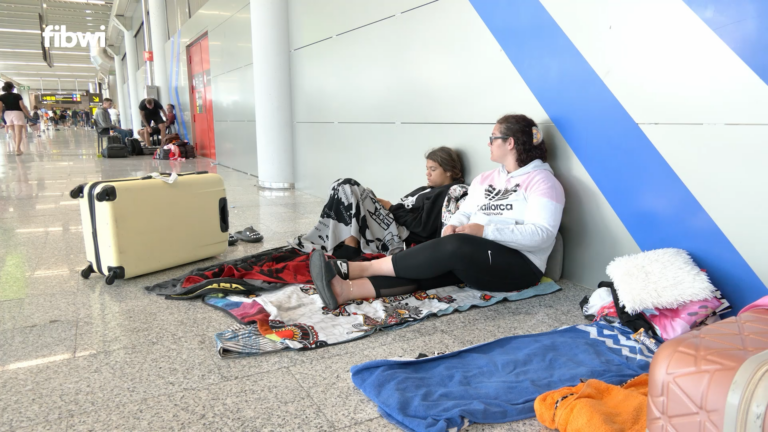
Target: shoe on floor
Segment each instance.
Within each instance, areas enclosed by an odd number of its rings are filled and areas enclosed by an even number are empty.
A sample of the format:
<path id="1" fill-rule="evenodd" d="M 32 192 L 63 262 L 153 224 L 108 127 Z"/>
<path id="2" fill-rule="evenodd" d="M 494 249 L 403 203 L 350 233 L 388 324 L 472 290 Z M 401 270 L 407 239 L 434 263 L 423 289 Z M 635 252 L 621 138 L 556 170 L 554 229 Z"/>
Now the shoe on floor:
<path id="1" fill-rule="evenodd" d="M 263 236 L 251 226 L 249 226 L 243 230 L 234 233 L 234 236 L 238 239 L 250 243 L 257 243 L 263 241 Z"/>
<path id="2" fill-rule="evenodd" d="M 229 234 L 228 243 L 229 246 L 232 246 L 238 243 L 239 239 L 234 236 L 235 235 Z"/>

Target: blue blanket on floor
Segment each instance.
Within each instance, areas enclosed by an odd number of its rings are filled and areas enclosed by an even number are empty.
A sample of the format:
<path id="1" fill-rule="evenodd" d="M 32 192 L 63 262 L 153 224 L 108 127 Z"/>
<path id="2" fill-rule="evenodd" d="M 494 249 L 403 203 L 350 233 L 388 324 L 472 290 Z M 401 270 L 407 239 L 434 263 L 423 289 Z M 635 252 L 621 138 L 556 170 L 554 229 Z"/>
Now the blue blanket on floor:
<path id="1" fill-rule="evenodd" d="M 648 371 L 652 354 L 643 346 L 632 340 L 630 329 L 600 321 L 589 325 L 578 325 L 543 333 L 508 337 L 439 356 L 417 360 L 376 360 L 352 367 L 351 371 L 354 384 L 376 403 L 382 416 L 405 430 L 414 431 L 444 431 L 450 428 L 460 428 L 473 423 L 500 423 L 534 417 L 534 401 L 537 396 L 548 391 L 578 384 L 581 379 L 598 379 L 611 384 L 621 384 Z"/>

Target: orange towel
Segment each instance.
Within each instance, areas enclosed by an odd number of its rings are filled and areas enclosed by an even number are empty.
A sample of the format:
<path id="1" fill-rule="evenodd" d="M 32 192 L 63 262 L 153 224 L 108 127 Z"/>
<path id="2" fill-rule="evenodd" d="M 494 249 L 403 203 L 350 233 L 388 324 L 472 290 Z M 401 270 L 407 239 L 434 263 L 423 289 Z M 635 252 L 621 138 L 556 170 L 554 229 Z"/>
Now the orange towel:
<path id="1" fill-rule="evenodd" d="M 535 401 L 534 406 L 537 418 L 544 426 L 564 432 L 612 432 L 619 431 L 644 432 L 646 428 L 647 396 L 648 392 L 648 374 L 643 374 L 631 380 L 622 386 L 611 385 L 598 380 L 591 379 L 574 387 L 566 387 L 542 394 Z"/>

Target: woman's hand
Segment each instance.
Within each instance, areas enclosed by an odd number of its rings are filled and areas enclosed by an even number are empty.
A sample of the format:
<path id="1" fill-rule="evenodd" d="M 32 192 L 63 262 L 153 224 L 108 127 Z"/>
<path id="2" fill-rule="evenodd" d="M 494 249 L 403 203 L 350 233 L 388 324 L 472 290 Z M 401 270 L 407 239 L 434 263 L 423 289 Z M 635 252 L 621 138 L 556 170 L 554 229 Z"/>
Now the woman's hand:
<path id="1" fill-rule="evenodd" d="M 455 231 L 456 233 L 460 233 L 472 235 L 480 237 L 483 237 L 484 230 L 484 226 L 480 224 L 475 223 L 471 223 L 457 228 Z"/>
<path id="2" fill-rule="evenodd" d="M 453 225 L 448 225 L 443 229 L 442 233 L 442 237 L 453 234 L 456 232 L 457 228 L 457 226 Z"/>
<path id="3" fill-rule="evenodd" d="M 389 210 L 392 204 L 387 200 L 381 198 L 377 198 L 378 202 L 387 210 Z"/>

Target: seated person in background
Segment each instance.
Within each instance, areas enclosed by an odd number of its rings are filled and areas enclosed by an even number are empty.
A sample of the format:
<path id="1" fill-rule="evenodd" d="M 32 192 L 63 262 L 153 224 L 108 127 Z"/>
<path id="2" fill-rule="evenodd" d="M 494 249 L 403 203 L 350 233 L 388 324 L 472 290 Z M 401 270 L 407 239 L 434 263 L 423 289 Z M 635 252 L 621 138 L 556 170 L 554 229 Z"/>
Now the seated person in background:
<path id="1" fill-rule="evenodd" d="M 393 204 L 376 196 L 371 190 L 348 178 L 338 180 L 331 185 L 330 196 L 321 213 L 319 222 L 308 234 L 300 236 L 289 243 L 294 247 L 308 253 L 316 249 L 350 259 L 365 253 L 380 253 L 391 254 L 401 251 L 408 244 L 425 242 L 439 237 L 442 227 L 442 208 L 451 186 L 463 183 L 462 163 L 456 151 L 447 147 L 440 147 L 426 154 L 426 168 L 427 186 L 419 187 L 402 198 L 401 202 Z"/>
<path id="2" fill-rule="evenodd" d="M 562 215 L 565 200 L 563 189 L 546 162 L 547 149 L 539 129 L 534 121 L 523 115 L 507 115 L 499 119 L 492 130 L 489 143 L 491 160 L 501 166 L 478 176 L 472 181 L 467 199 L 442 232 L 442 237 L 386 258 L 364 263 L 327 260 L 320 250 L 310 255 L 310 269 L 313 281 L 326 306 L 332 309 L 351 300 L 407 294 L 415 291 L 465 283 L 478 290 L 502 292 L 526 289 L 538 283 L 544 272 L 548 257 L 554 246 Z"/>
<path id="3" fill-rule="evenodd" d="M 112 100 L 109 98 L 104 98 L 102 105 L 96 112 L 95 119 L 97 133 L 101 135 L 109 135 L 112 131 L 121 137 L 121 143 L 126 144 L 126 139 L 132 137 L 132 133 L 129 131 L 121 129 L 111 123 L 111 118 L 109 114 L 109 110 L 112 105 Z"/>
<path id="4" fill-rule="evenodd" d="M 167 116 L 166 120 L 167 128 L 167 133 L 176 133 L 175 124 L 176 121 L 175 108 L 173 104 L 167 104 L 166 107 Z"/>
<path id="5" fill-rule="evenodd" d="M 144 127 L 140 133 L 146 146 L 150 146 L 150 139 L 152 132 L 151 124 L 154 123 L 159 128 L 161 137 L 161 143 L 165 136 L 166 121 L 163 116 L 167 117 L 165 110 L 158 100 L 153 98 L 146 98 L 141 101 L 139 105 L 139 110 Z"/>

